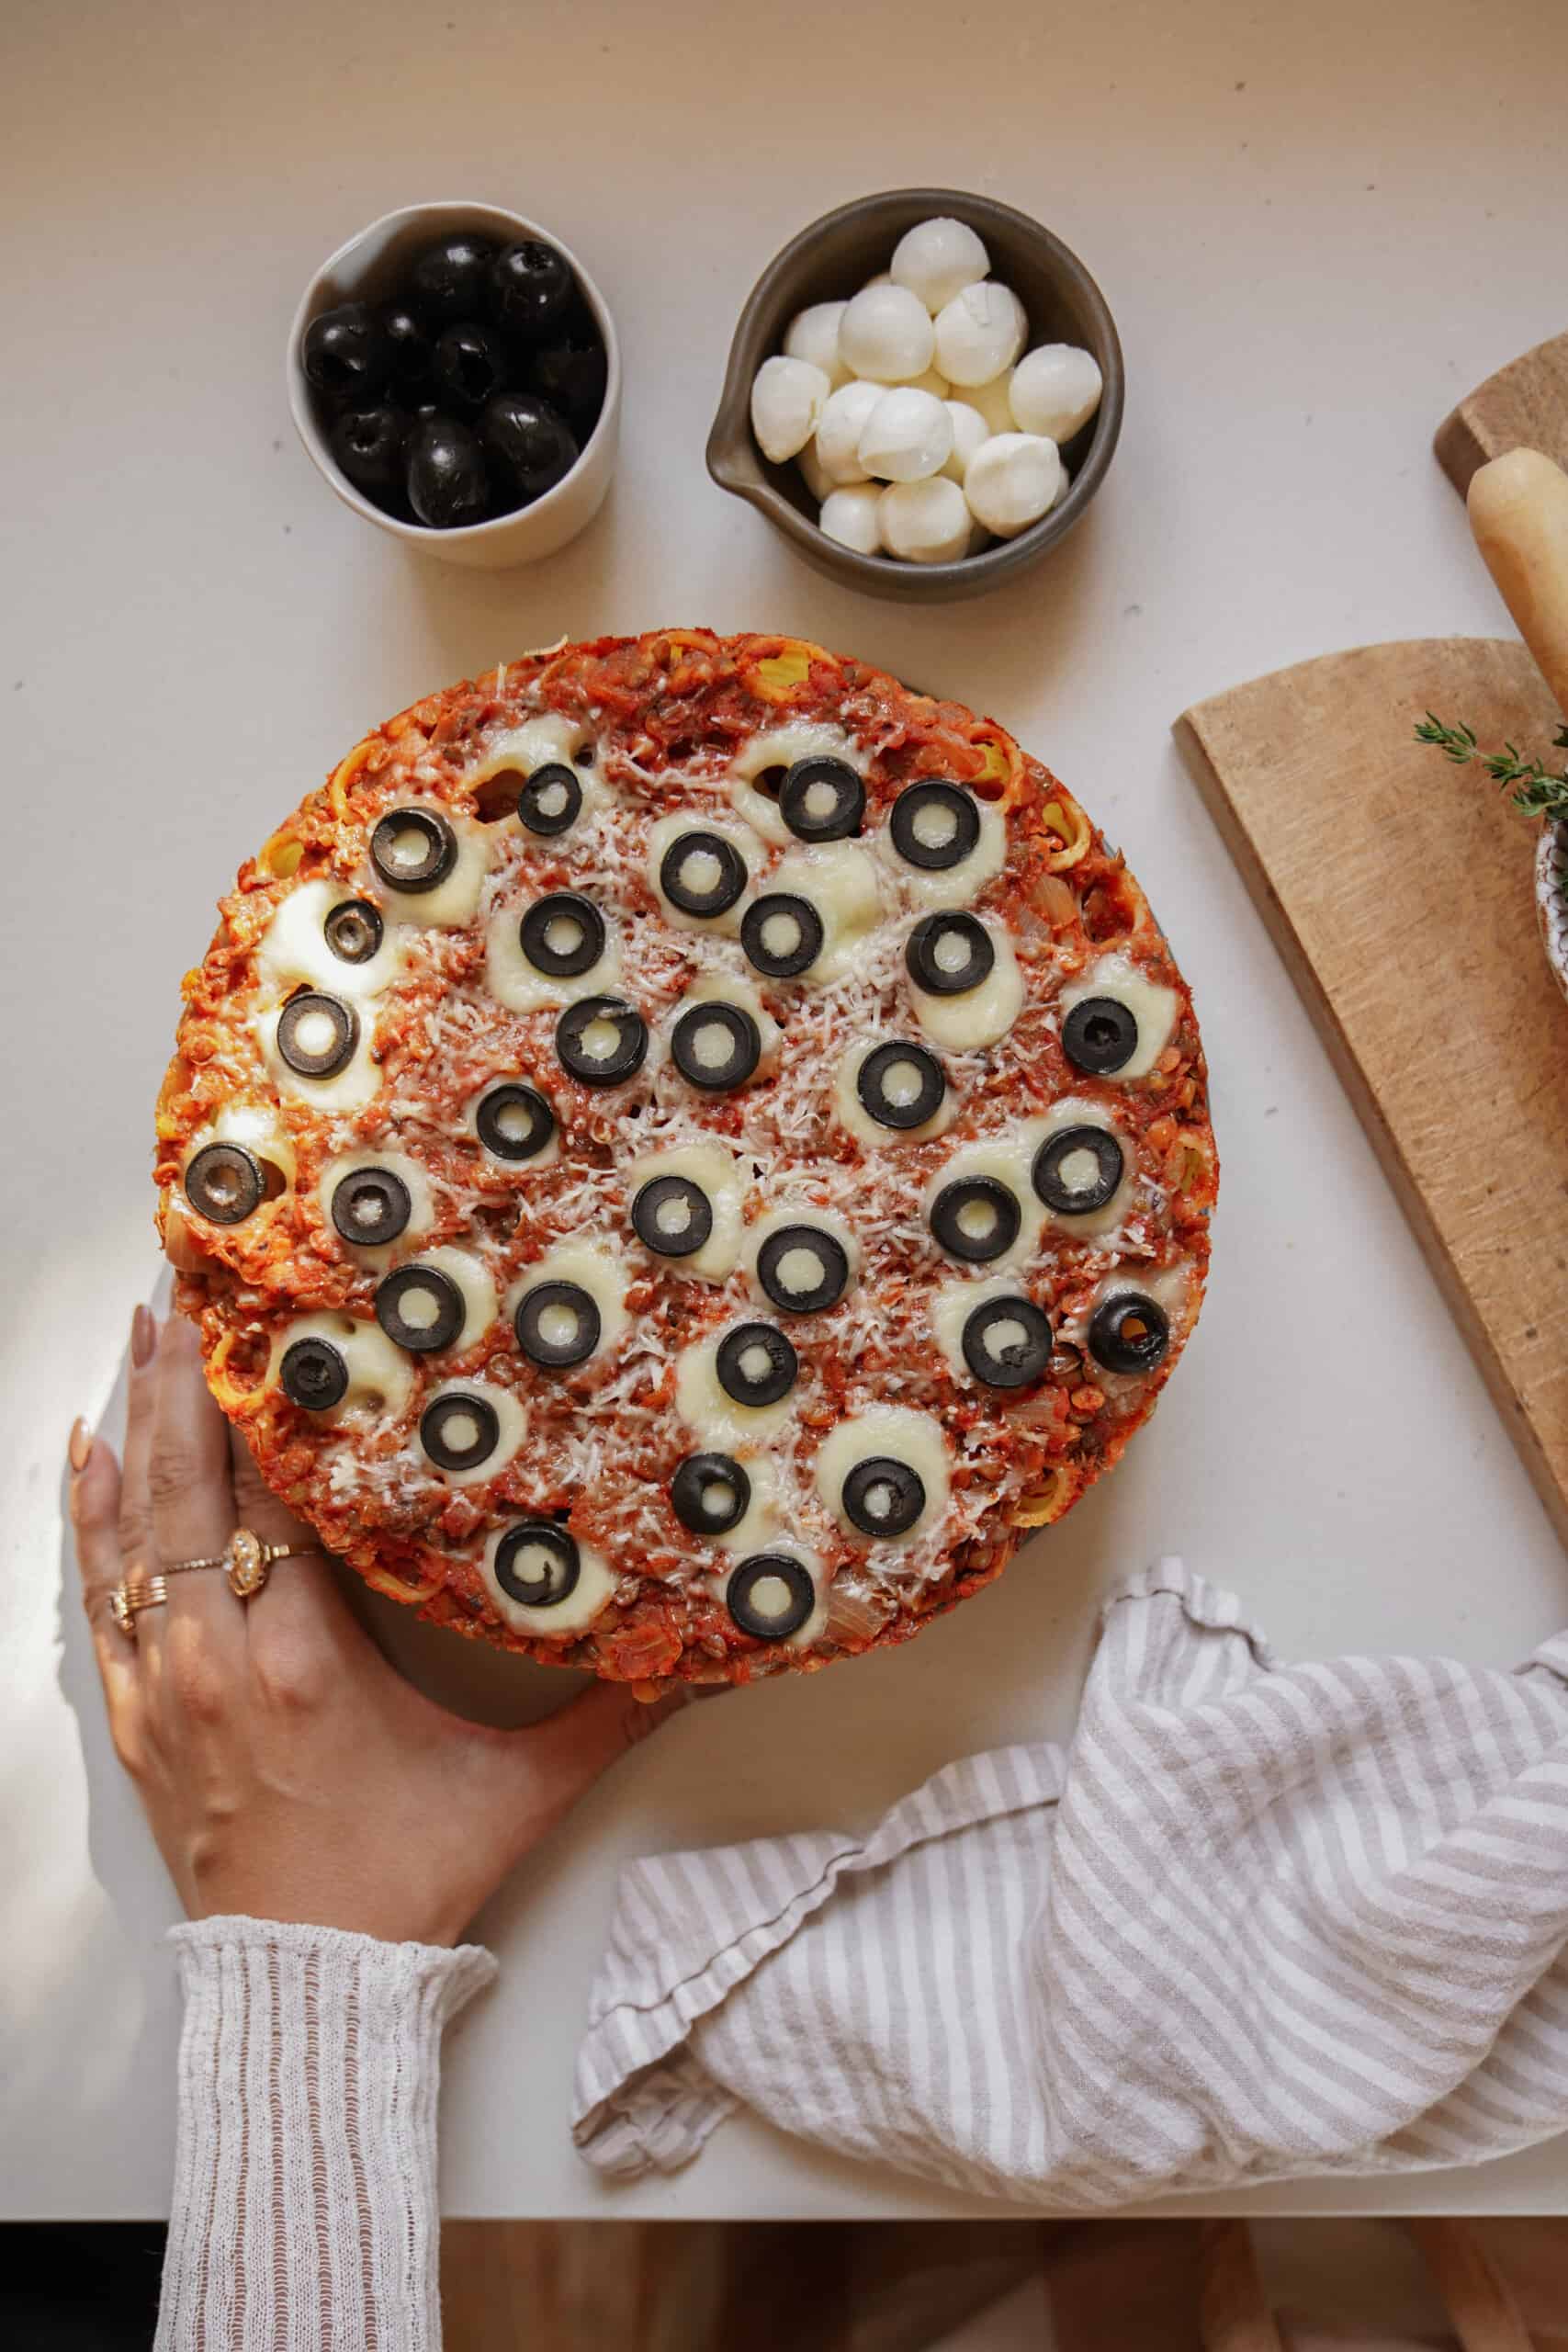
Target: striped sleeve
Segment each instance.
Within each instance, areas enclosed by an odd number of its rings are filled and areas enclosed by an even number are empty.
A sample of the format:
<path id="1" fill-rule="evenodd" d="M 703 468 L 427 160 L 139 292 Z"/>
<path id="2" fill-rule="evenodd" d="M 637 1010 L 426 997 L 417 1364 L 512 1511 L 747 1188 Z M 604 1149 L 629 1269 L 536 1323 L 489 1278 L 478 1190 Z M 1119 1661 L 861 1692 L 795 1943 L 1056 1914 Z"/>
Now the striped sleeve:
<path id="1" fill-rule="evenodd" d="M 1366 1657 L 1282 1667 L 1229 1597 L 1166 1560 L 1111 1602 L 1069 1752 L 1021 1747 L 953 1765 L 897 1805 L 865 1840 L 821 1834 L 641 1861 L 626 1874 L 579 2064 L 575 2132 L 588 2162 L 622 2175 L 684 2164 L 740 2103 L 796 2135 L 972 2191 L 1094 2210 L 1166 2190 L 1475 2162 L 1550 2136 L 1568 2119 L 1568 1637 L 1548 1645 L 1514 1676 L 1428 1658 Z"/>

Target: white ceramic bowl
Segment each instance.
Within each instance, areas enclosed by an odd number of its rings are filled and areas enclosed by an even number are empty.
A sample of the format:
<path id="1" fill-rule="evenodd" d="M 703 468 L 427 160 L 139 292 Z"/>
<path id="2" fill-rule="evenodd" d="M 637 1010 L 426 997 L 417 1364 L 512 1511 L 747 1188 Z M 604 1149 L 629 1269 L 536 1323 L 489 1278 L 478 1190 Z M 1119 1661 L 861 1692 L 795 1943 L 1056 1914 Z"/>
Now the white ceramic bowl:
<path id="1" fill-rule="evenodd" d="M 378 219 L 333 253 L 306 288 L 289 331 L 286 372 L 290 410 L 301 440 L 327 483 L 346 506 L 390 536 L 441 560 L 469 568 L 500 569 L 534 563 L 557 552 L 581 531 L 598 512 L 609 486 L 616 453 L 621 390 L 620 355 L 614 322 L 599 289 L 580 261 L 553 231 L 513 211 L 478 202 L 449 200 L 408 206 Z M 606 396 L 596 425 L 570 472 L 531 505 L 479 524 L 444 531 L 408 523 L 384 513 L 353 486 L 334 464 L 302 367 L 305 331 L 320 313 L 347 300 L 386 299 L 412 254 L 442 234 L 458 229 L 487 234 L 503 244 L 534 238 L 552 245 L 570 265 L 603 339 L 607 361 Z"/>

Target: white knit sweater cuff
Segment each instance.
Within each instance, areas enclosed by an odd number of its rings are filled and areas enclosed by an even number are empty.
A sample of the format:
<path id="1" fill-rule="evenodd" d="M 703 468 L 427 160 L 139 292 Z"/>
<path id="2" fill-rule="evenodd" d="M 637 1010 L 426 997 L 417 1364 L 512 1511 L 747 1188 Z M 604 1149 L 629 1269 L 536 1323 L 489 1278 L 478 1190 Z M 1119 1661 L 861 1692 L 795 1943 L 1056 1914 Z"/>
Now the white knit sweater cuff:
<path id="1" fill-rule="evenodd" d="M 440 2343 L 435 2135 L 441 2029 L 496 1973 L 494 1958 L 475 1945 L 445 1950 L 302 1925 L 223 1916 L 173 1928 L 186 2003 L 179 2061 L 176 2165 L 156 2352 L 198 2352 L 265 2345 L 277 2352 L 321 2352 L 321 2347 L 374 2345 L 378 2352 L 436 2352 Z"/>

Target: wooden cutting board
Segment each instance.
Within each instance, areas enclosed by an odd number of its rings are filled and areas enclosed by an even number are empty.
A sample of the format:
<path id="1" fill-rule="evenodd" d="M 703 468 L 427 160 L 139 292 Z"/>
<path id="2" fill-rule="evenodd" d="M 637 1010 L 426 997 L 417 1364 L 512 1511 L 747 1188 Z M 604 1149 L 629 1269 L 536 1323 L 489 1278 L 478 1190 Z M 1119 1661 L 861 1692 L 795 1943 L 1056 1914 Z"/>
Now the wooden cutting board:
<path id="1" fill-rule="evenodd" d="M 1412 738 L 1426 710 L 1474 726 L 1481 741 L 1545 750 L 1562 719 L 1529 653 L 1519 642 L 1455 639 L 1386 644 L 1320 658 L 1223 694 L 1183 713 L 1174 730 L 1201 790 L 1303 994 L 1562 1539 L 1568 1544 L 1568 1012 L 1538 944 L 1530 888 L 1535 831 L 1475 767 L 1461 769 Z"/>
<path id="2" fill-rule="evenodd" d="M 1462 496 L 1477 467 L 1517 447 L 1537 448 L 1568 469 L 1568 333 L 1538 345 L 1486 380 L 1453 411 L 1438 430 L 1433 447 L 1440 463 Z"/>

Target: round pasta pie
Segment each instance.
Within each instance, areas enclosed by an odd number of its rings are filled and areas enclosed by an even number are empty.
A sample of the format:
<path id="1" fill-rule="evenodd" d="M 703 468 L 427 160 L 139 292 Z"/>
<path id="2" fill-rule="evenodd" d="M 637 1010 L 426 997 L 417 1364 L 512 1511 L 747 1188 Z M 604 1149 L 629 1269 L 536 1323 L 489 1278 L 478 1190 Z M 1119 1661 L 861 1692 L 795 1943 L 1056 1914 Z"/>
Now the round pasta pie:
<path id="1" fill-rule="evenodd" d="M 1217 1171 L 1191 1000 L 1139 888 L 1070 795 L 998 725 L 801 640 L 691 630 L 564 646 L 427 697 L 363 741 L 242 869 L 186 1004 L 158 1114 L 159 1219 L 218 1402 L 243 1431 L 268 1483 L 374 1588 L 497 1645 L 641 1686 L 748 1680 L 899 1641 L 998 1575 L 1025 1532 L 1059 1518 L 1121 1452 L 1169 1372 L 1201 1305 Z"/>

